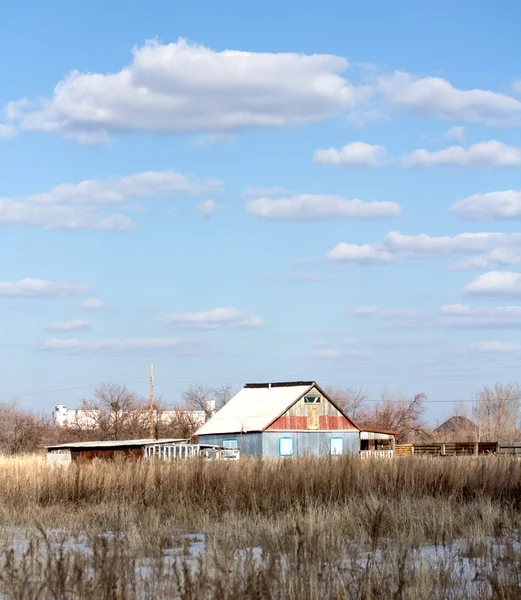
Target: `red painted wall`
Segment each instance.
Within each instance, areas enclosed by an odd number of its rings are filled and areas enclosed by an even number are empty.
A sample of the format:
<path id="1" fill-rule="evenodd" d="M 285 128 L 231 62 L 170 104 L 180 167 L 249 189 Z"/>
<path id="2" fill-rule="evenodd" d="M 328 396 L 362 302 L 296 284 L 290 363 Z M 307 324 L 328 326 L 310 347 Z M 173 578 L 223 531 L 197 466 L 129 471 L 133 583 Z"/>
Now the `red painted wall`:
<path id="1" fill-rule="evenodd" d="M 283 415 L 268 427 L 267 430 L 308 430 L 307 416 L 291 416 Z M 319 430 L 356 430 L 344 416 L 319 416 Z"/>

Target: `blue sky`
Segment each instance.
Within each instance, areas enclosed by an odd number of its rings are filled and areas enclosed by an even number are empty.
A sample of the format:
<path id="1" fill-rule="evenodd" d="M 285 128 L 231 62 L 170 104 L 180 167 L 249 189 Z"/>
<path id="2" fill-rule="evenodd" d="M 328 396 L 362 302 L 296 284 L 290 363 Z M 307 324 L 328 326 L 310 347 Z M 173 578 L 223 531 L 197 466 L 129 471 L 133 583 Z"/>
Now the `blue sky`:
<path id="1" fill-rule="evenodd" d="M 484 384 L 519 377 L 521 365 L 521 82 L 519 26 L 521 6 L 515 1 L 485 2 L 387 2 L 181 3 L 147 2 L 74 3 L 19 2 L 3 6 L 0 22 L 0 333 L 3 382 L 0 402 L 18 398 L 26 406 L 48 411 L 59 401 L 74 406 L 101 381 L 120 382 L 146 395 L 149 363 L 155 364 L 157 393 L 175 403 L 189 384 L 232 384 L 235 390 L 251 380 L 315 379 L 325 385 L 365 387 L 376 401 L 385 385 L 396 394 L 428 393 L 431 421 L 442 418 Z"/>

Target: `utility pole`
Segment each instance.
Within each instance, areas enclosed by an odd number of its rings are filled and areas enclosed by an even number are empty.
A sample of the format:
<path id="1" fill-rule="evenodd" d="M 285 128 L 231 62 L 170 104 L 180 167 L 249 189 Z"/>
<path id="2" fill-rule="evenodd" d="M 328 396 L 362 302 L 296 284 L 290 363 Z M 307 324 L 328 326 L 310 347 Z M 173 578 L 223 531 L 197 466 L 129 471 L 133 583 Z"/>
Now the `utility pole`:
<path id="1" fill-rule="evenodd" d="M 150 433 L 150 438 L 153 439 L 155 438 L 155 433 L 154 396 L 154 367 L 151 363 L 150 370 L 150 386 L 149 409 L 149 415 L 150 423 L 149 421 Z"/>

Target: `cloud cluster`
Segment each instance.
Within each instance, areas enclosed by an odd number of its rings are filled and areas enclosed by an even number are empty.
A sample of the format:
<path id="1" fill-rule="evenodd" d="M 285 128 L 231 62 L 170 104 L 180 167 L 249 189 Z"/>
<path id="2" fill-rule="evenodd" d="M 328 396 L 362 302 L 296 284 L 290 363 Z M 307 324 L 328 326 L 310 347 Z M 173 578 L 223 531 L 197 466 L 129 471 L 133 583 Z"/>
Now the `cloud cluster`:
<path id="1" fill-rule="evenodd" d="M 128 355 L 148 356 L 152 353 L 157 354 L 174 354 L 178 355 L 199 353 L 205 349 L 206 344 L 174 338 L 111 338 L 91 341 L 74 338 L 65 339 L 59 338 L 52 338 L 44 341 L 40 346 L 40 350 L 45 351 L 60 352 L 68 354 L 94 354 L 123 356 Z"/>
<path id="2" fill-rule="evenodd" d="M 396 72 L 391 75 L 380 77 L 378 87 L 386 105 L 392 108 L 411 111 L 422 116 L 435 116 L 443 119 L 470 122 L 481 122 L 491 125 L 506 125 L 519 124 L 521 120 L 521 102 L 514 98 L 503 94 L 480 89 L 462 90 L 453 87 L 451 83 L 441 78 L 433 77 L 416 78 L 410 74 L 402 72 Z"/>
<path id="3" fill-rule="evenodd" d="M 303 194 L 296 196 L 279 198 L 275 199 L 263 197 L 247 202 L 245 206 L 247 212 L 258 217 L 274 220 L 293 220 L 300 221 L 344 218 L 349 219 L 378 219 L 397 216 L 401 211 L 399 204 L 385 201 L 381 202 L 375 201 L 367 202 L 357 199 L 347 199 L 341 196 L 333 195 Z"/>
<path id="4" fill-rule="evenodd" d="M 26 278 L 16 282 L 0 282 L 0 297 L 21 297 L 50 298 L 80 296 L 88 294 L 91 288 L 83 284 L 67 282 L 54 282 L 40 279 Z"/>
<path id="5" fill-rule="evenodd" d="M 263 324 L 260 318 L 253 314 L 245 312 L 233 307 L 219 307 L 207 311 L 190 313 L 177 313 L 166 315 L 161 318 L 161 322 L 173 329 L 183 329 L 206 330 L 240 328 L 238 329 L 259 327 Z"/>
<path id="6" fill-rule="evenodd" d="M 333 148 L 316 150 L 313 159 L 315 163 L 349 168 L 372 167 L 378 167 L 387 164 L 401 164 L 404 168 L 411 169 L 425 168 L 432 166 L 453 166 L 475 168 L 493 168 L 516 167 L 521 166 L 521 148 L 507 145 L 499 141 L 492 140 L 475 144 L 467 148 L 460 146 L 452 146 L 436 151 L 431 151 L 424 149 L 418 149 L 398 159 L 387 159 L 387 150 L 379 145 L 373 145 L 362 142 L 352 142 L 340 149 Z M 457 134 L 450 129 L 452 137 Z M 452 128 L 458 131 L 464 128 Z"/>
<path id="7" fill-rule="evenodd" d="M 199 203 L 197 206 L 198 211 L 203 217 L 208 218 L 213 214 L 218 211 L 224 207 L 222 205 L 218 204 L 212 199 L 208 199 Z"/>
<path id="8" fill-rule="evenodd" d="M 464 292 L 470 295 L 488 297 L 517 297 L 521 298 L 521 273 L 506 271 L 490 271 L 477 277 L 464 288 Z"/>
<path id="9" fill-rule="evenodd" d="M 392 327 L 403 328 L 404 326 L 417 328 L 482 329 L 521 329 L 521 306 L 504 306 L 481 308 L 477 308 L 464 304 L 443 305 L 438 311 L 420 311 L 409 309 L 390 309 L 377 306 L 362 306 L 349 310 L 350 315 L 367 320 L 373 320 L 382 324 L 385 328 Z"/>
<path id="10" fill-rule="evenodd" d="M 387 234 L 381 242 L 371 244 L 359 245 L 342 242 L 338 244 L 325 255 L 327 259 L 341 263 L 372 264 L 388 264 L 400 259 L 406 259 L 448 257 L 458 254 L 468 254 L 485 253 L 481 256 L 456 263 L 455 268 L 486 268 L 491 264 L 510 264 L 521 261 L 521 234 L 491 233 L 465 233 L 454 236 L 441 236 L 437 237 L 424 234 L 413 236 L 405 235 L 399 232 L 394 231 Z"/>
<path id="11" fill-rule="evenodd" d="M 383 164 L 387 155 L 387 151 L 382 146 L 369 144 L 362 142 L 353 142 L 346 145 L 339 150 L 334 148 L 326 149 L 320 149 L 315 152 L 313 159 L 314 163 L 346 167 L 376 167 Z"/>
<path id="12" fill-rule="evenodd" d="M 189 132 L 203 134 L 211 139 L 218 139 L 246 129 L 266 128 L 305 124 L 343 113 L 350 122 L 363 123 L 384 117 L 384 111 L 401 110 L 444 119 L 500 125 L 520 124 L 521 102 L 512 96 L 481 89 L 460 90 L 444 79 L 433 77 L 419 77 L 402 72 L 376 77 L 371 84 L 365 80 L 353 83 L 344 76 L 349 66 L 345 58 L 333 55 L 288 53 L 262 53 L 232 50 L 217 51 L 179 38 L 177 42 L 167 44 L 151 41 L 133 49 L 131 63 L 120 70 L 110 74 L 73 71 L 55 86 L 53 96 L 34 101 L 26 98 L 8 103 L 4 109 L 8 119 L 22 130 L 52 132 L 85 144 L 105 143 L 112 135 L 134 131 L 176 134 Z"/>
<path id="13" fill-rule="evenodd" d="M 467 346 L 467 351 L 477 353 L 484 353 L 488 354 L 497 353 L 516 353 L 521 352 L 521 345 L 497 341 L 480 341 Z"/>
<path id="14" fill-rule="evenodd" d="M 325 359 L 354 358 L 361 358 L 366 357 L 370 354 L 367 351 L 353 347 L 362 345 L 361 340 L 341 340 L 338 346 L 334 346 L 321 340 L 316 342 L 312 351 L 311 355 L 316 358 Z"/>
<path id="15" fill-rule="evenodd" d="M 499 141 L 493 140 L 475 144 L 466 149 L 460 146 L 453 146 L 437 151 L 432 152 L 424 149 L 418 149 L 402 158 L 402 163 L 405 168 L 423 168 L 431 166 L 447 166 L 452 165 L 466 167 L 487 167 L 492 168 L 521 166 L 521 148 L 507 145 Z"/>
<path id="16" fill-rule="evenodd" d="M 96 298 L 87 298 L 79 304 L 80 308 L 83 308 L 89 310 L 100 310 L 104 308 L 106 308 L 106 304 L 101 301 L 100 299 Z"/>
<path id="17" fill-rule="evenodd" d="M 477 194 L 456 201 L 451 207 L 452 211 L 467 218 L 478 220 L 497 219 L 521 218 L 521 190 L 513 190 L 509 190 Z"/>
<path id="18" fill-rule="evenodd" d="M 86 330 L 90 329 L 90 322 L 85 319 L 77 319 L 77 320 L 54 322 L 45 325 L 45 329 L 48 331 L 57 332 L 68 332 L 82 330 Z"/>
<path id="19" fill-rule="evenodd" d="M 146 198 L 175 195 L 197 195 L 216 188 L 222 183 L 217 180 L 199 180 L 190 175 L 186 175 L 169 171 L 148 171 L 124 177 L 104 180 L 86 180 L 76 184 L 63 184 L 53 187 L 49 191 L 21 197 L 0 198 L 0 223 L 31 225 L 49 229 L 82 229 L 89 228 L 107 230 L 125 231 L 135 229 L 135 225 L 127 215 L 120 213 L 106 214 L 107 209 L 114 205 L 119 205 L 122 211 L 126 208 L 123 202 L 137 198 Z"/>
<path id="20" fill-rule="evenodd" d="M 488 308 L 475 308 L 468 305 L 459 304 L 442 306 L 440 310 L 440 324 L 445 327 L 451 328 L 455 327 L 460 328 L 494 328 L 498 329 L 503 328 L 508 329 L 521 327 L 521 306 L 503 306 Z"/>
<path id="21" fill-rule="evenodd" d="M 35 104 L 24 100 L 8 104 L 6 110 L 11 119 L 18 122 L 21 129 L 60 133 L 81 143 L 102 143 L 112 134 L 137 130 L 162 133 L 232 133 L 249 128 L 272 127 L 316 121 L 341 112 L 355 104 L 358 91 L 340 75 L 349 67 L 345 59 L 330 55 L 308 55 L 293 53 L 261 53 L 226 50 L 220 52 L 180 39 L 176 42 L 165 45 L 153 40 L 134 50 L 131 64 L 118 72 L 110 74 L 72 72 L 56 86 L 52 98 Z"/>
<path id="22" fill-rule="evenodd" d="M 442 138 L 449 140 L 456 141 L 463 141 L 465 138 L 465 128 L 461 126 L 454 126 L 448 130 L 443 133 Z"/>

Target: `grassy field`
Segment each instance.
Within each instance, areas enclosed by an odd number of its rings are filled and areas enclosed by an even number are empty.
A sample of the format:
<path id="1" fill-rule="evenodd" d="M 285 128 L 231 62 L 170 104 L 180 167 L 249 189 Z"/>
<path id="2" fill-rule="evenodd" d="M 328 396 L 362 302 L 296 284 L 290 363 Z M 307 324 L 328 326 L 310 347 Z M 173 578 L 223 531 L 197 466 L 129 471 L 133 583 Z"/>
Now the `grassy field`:
<path id="1" fill-rule="evenodd" d="M 352 458 L 269 461 L 244 460 L 237 463 L 96 463 L 52 469 L 33 456 L 19 459 L 0 459 L 0 597 L 25 599 L 42 598 L 203 598 L 312 598 L 521 598 L 521 461 L 503 458 L 361 460 Z"/>

